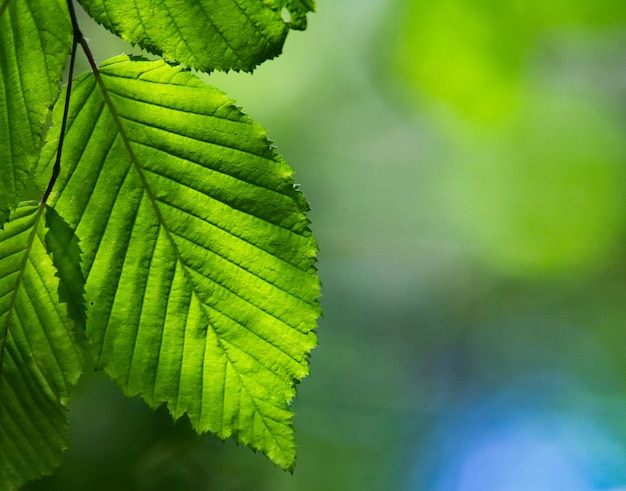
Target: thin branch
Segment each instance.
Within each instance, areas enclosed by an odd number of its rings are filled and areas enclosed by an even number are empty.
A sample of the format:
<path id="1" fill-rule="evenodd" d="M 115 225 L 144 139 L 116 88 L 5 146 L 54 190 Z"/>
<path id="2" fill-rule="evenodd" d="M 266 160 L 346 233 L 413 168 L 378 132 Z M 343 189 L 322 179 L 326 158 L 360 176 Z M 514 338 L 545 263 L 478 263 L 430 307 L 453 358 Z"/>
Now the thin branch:
<path id="1" fill-rule="evenodd" d="M 70 101 L 74 69 L 77 47 L 77 35 L 75 30 L 74 30 L 72 47 L 69 70 L 69 78 L 66 91 L 65 103 L 61 129 L 55 162 L 50 180 L 40 204 L 41 208 L 45 205 L 60 172 L 60 168 L 63 145 L 66 131 L 66 127 L 68 118 Z M 71 5 L 71 0 L 68 1 Z"/>
<path id="2" fill-rule="evenodd" d="M 89 63 L 91 69 L 97 79 L 99 79 L 99 70 L 96 62 L 94 57 L 84 36 L 80 28 L 78 23 L 75 9 L 73 4 L 73 0 L 67 0 L 68 8 L 70 14 L 71 20 L 73 27 L 74 34 L 76 41 L 80 44 L 87 59 Z"/>

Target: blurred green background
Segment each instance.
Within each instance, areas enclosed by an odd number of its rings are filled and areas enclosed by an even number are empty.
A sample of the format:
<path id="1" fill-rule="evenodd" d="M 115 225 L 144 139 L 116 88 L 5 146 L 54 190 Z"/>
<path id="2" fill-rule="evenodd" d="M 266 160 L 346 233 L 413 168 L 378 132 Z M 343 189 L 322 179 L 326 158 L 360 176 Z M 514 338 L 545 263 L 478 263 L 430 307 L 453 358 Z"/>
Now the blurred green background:
<path id="1" fill-rule="evenodd" d="M 70 409 L 70 448 L 58 473 L 26 487 L 31 490 L 167 490 L 340 491 L 365 490 L 472 491 L 581 491 L 626 489 L 626 3 L 621 0 L 322 0 L 305 33 L 291 33 L 282 56 L 261 66 L 254 74 L 212 74 L 205 79 L 228 93 L 251 117 L 263 124 L 293 169 L 312 207 L 312 227 L 319 241 L 324 314 L 318 328 L 319 344 L 311 359 L 311 376 L 303 381 L 294 405 L 298 458 L 295 474 L 284 473 L 261 456 L 209 435 L 195 437 L 185 420 L 173 425 L 165 411 L 150 412 L 140 400 L 126 400 L 102 374 L 86 374 Z M 99 61 L 122 52 L 138 52 L 90 24 L 85 29 Z"/>

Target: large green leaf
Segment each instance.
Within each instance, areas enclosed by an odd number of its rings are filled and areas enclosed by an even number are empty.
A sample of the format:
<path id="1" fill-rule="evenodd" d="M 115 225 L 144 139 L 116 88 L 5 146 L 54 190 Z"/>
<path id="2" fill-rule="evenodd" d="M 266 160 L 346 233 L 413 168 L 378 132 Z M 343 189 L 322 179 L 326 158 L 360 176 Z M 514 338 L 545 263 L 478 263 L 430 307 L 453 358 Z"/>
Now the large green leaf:
<path id="1" fill-rule="evenodd" d="M 80 311 L 80 293 L 71 300 L 72 308 L 59 302 L 59 292 L 66 288 L 63 284 L 83 285 L 81 272 L 70 269 L 57 276 L 54 264 L 62 265 L 78 261 L 76 248 L 60 249 L 55 244 L 68 244 L 68 226 L 52 211 L 43 219 L 44 211 L 35 202 L 20 204 L 0 233 L 0 491 L 15 489 L 24 482 L 49 473 L 60 463 L 63 451 L 67 446 L 66 406 L 74 386 L 82 370 L 82 358 L 72 330 L 73 323 L 68 310 Z M 54 259 L 48 255 L 46 244 L 52 244 Z"/>
<path id="2" fill-rule="evenodd" d="M 116 379 L 127 395 L 139 394 L 153 407 L 167 401 L 174 418 L 187 412 L 196 429 L 235 439 L 263 452 L 283 468 L 292 468 L 295 455 L 289 403 L 295 395 L 294 384 L 308 374 L 308 354 L 317 341 L 313 332 L 319 312 L 319 283 L 314 267 L 316 244 L 308 228 L 307 203 L 293 184 L 291 169 L 274 151 L 262 128 L 243 115 L 223 93 L 201 82 L 193 74 L 160 61 L 134 61 L 124 56 L 106 62 L 100 67 L 101 85 L 92 73 L 75 80 L 60 175 L 52 197 L 55 209 L 74 227 L 83 247 L 88 311 L 87 332 L 96 363 Z M 45 183 L 54 158 L 59 130 L 56 126 L 44 151 L 40 182 Z M 55 120 L 61 119 L 61 107 L 56 107 Z"/>
<path id="3" fill-rule="evenodd" d="M 306 24 L 306 13 L 313 8 L 312 0 L 199 0 L 184 2 L 177 0 L 136 0 L 132 2 L 125 0 L 79 0 L 88 13 L 98 22 L 122 38 L 151 52 L 203 71 L 232 69 L 250 71 L 259 64 L 280 54 L 289 28 L 303 29 Z M 282 11 L 283 7 L 292 12 L 292 22 L 283 21 Z"/>
<path id="4" fill-rule="evenodd" d="M 44 127 L 48 113 L 59 93 L 61 76 L 71 45 L 72 30 L 64 0 L 2 0 L 0 5 L 0 227 L 8 219 L 10 211 L 15 208 L 25 187 L 29 170 L 37 161 L 42 141 Z"/>

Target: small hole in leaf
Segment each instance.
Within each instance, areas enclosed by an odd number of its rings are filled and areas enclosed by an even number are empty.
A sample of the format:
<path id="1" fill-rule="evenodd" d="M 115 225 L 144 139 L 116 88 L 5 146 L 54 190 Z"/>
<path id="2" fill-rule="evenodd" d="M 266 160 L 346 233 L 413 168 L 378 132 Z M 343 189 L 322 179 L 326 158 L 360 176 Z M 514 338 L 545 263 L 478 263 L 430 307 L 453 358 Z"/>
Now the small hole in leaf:
<path id="1" fill-rule="evenodd" d="M 288 24 L 292 21 L 292 17 L 290 11 L 285 7 L 283 7 L 281 11 L 281 15 L 284 22 Z"/>

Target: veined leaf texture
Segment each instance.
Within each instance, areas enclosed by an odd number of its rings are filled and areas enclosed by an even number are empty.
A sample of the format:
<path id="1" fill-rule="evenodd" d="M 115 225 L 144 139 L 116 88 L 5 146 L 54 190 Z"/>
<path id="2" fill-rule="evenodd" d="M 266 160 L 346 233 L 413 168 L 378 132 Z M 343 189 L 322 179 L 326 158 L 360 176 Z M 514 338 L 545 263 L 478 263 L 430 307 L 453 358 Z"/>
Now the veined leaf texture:
<path id="1" fill-rule="evenodd" d="M 8 219 L 11 210 L 15 209 L 26 186 L 29 170 L 37 161 L 42 143 L 46 118 L 59 93 L 61 78 L 71 46 L 72 34 L 70 20 L 63 0 L 2 0 L 0 4 L 0 183 L 0 228 Z"/>
<path id="2" fill-rule="evenodd" d="M 199 80 L 187 67 L 203 70 L 248 70 L 279 54 L 289 29 L 304 29 L 312 0 L 198 0 L 193 2 L 161 1 L 80 0 L 90 15 L 123 38 L 167 59 L 152 61 L 126 56 L 115 57 L 74 80 L 72 90 L 59 93 L 61 77 L 72 43 L 72 9 L 62 0 L 0 0 L 0 491 L 15 489 L 26 481 L 54 471 L 67 444 L 65 411 L 86 356 L 118 382 L 125 394 L 141 396 L 152 408 L 166 403 L 175 419 L 186 413 L 197 431 L 209 431 L 259 450 L 284 469 L 294 469 L 295 449 L 290 403 L 295 395 L 295 384 L 308 374 L 308 357 L 314 345 L 320 287 L 314 264 L 317 246 L 309 228 L 307 201 L 294 185 L 291 169 L 275 151 L 263 128 L 247 117 L 225 94 Z M 65 100 L 69 95 L 68 120 L 58 178 L 46 203 L 19 202 L 30 178 L 42 192 L 50 183 L 60 143 Z"/>
<path id="3" fill-rule="evenodd" d="M 314 9 L 312 0 L 199 0 L 191 2 L 181 2 L 177 0 L 162 0 L 158 2 L 151 0 L 78 0 L 94 19 L 122 38 L 151 52 L 203 71 L 222 70 L 239 70 L 250 71 L 264 61 L 279 55 L 290 27 L 296 29 L 303 29 L 306 25 L 306 13 Z M 291 22 L 285 22 L 283 8 L 291 18 Z"/>
<path id="4" fill-rule="evenodd" d="M 175 418 L 187 412 L 195 428 L 201 431 L 209 430 L 224 438 L 235 434 L 238 440 L 260 450 L 284 467 L 293 465 L 294 449 L 288 403 L 295 395 L 293 383 L 307 374 L 307 357 L 316 340 L 312 331 L 318 316 L 318 281 L 314 267 L 316 244 L 308 228 L 306 201 L 294 186 L 289 167 L 275 153 L 262 128 L 244 116 L 224 94 L 200 81 L 191 73 L 159 61 L 138 61 L 122 56 L 101 65 L 102 88 L 91 73 L 76 79 L 60 175 L 51 204 L 67 221 L 81 240 L 89 311 L 87 330 L 96 363 L 116 379 L 127 395 L 140 394 L 152 407 L 166 402 Z M 43 153 L 45 166 L 38 179 L 46 183 L 56 150 L 59 127 L 54 127 Z"/>
<path id="5" fill-rule="evenodd" d="M 65 243 L 69 228 L 52 210 L 40 208 L 36 202 L 29 202 L 18 207 L 0 234 L 0 490 L 9 490 L 44 473 L 49 474 L 61 462 L 62 452 L 67 446 L 66 406 L 82 369 L 82 358 L 70 310 L 81 304 L 81 297 L 73 297 L 74 307 L 60 302 L 58 293 L 64 281 L 79 285 L 83 283 L 79 270 L 63 267 L 79 259 L 68 257 L 64 251 L 54 246 L 56 260 L 50 257 L 45 242 Z M 64 272 L 60 281 L 55 266 Z"/>

